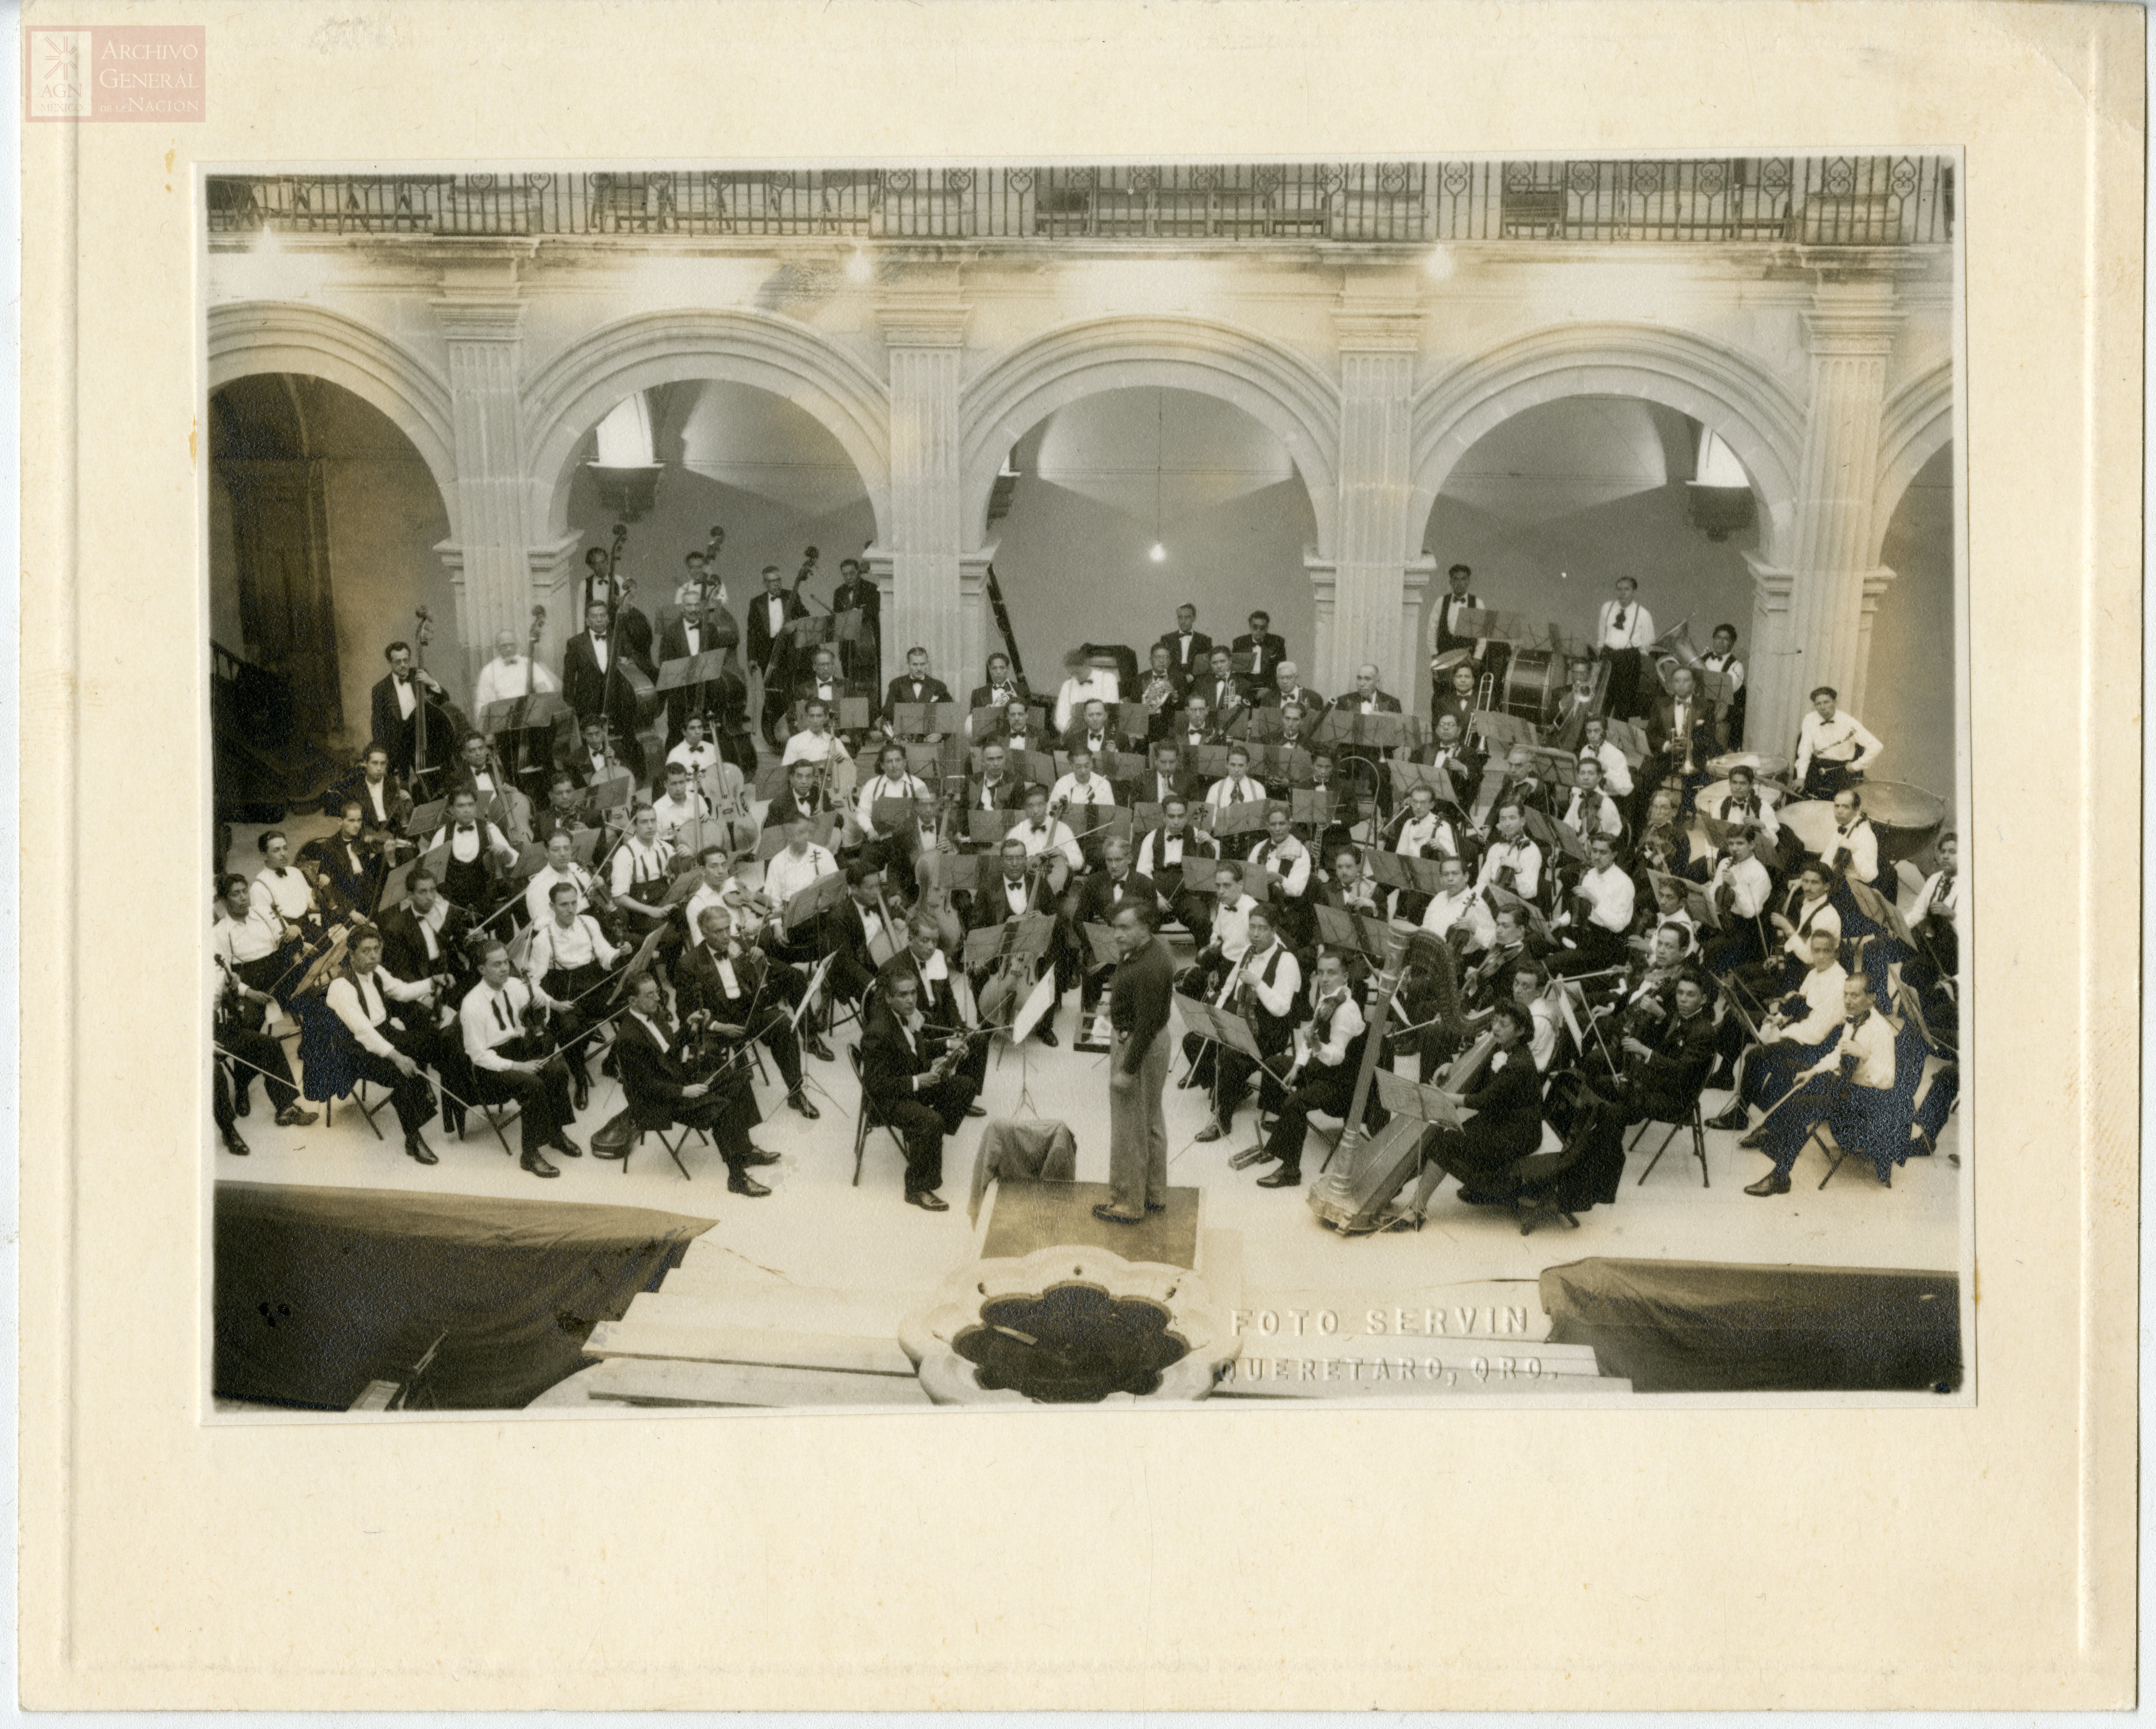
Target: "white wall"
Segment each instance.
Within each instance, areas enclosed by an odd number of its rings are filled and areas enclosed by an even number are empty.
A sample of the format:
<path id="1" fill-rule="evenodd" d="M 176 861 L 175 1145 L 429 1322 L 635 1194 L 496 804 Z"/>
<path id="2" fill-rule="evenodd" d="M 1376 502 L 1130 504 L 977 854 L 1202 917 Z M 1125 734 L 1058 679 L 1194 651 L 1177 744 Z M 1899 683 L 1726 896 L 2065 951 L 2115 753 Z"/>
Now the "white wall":
<path id="1" fill-rule="evenodd" d="M 1883 563 L 1898 574 L 1881 598 L 1874 623 L 1864 713 L 1858 717 L 1887 747 L 1877 769 L 1878 778 L 1913 783 L 1946 799 L 1950 810 L 1957 804 L 1954 743 L 1955 602 L 1953 545 L 1953 448 L 1949 442 L 1921 470 L 1892 517 L 1883 546 Z"/>

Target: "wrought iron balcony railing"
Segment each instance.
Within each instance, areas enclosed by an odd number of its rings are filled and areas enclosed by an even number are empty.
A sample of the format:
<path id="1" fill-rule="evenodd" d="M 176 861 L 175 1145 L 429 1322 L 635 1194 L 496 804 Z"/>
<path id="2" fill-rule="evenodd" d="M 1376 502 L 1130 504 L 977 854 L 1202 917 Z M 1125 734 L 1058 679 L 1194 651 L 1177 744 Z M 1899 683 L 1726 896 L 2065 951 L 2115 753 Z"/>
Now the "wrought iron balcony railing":
<path id="1" fill-rule="evenodd" d="M 1937 156 L 1811 157 L 968 168 L 753 169 L 447 174 L 215 177 L 208 182 L 210 232 L 502 237 L 542 236 L 841 237 L 900 240 L 1189 240 L 1404 244 L 1503 240 L 1804 244 L 1861 247 L 1943 244 L 1952 237 L 1953 166 Z"/>

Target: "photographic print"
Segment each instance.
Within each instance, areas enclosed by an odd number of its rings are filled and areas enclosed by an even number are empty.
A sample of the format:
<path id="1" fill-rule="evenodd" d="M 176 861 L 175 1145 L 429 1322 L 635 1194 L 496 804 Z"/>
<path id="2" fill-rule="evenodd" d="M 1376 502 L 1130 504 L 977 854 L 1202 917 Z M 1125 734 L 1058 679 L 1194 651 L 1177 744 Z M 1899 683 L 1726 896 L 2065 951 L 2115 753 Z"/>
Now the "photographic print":
<path id="1" fill-rule="evenodd" d="M 201 486 L 212 797 L 202 1161 L 213 1194 L 208 1368 L 215 1418 L 1000 1407 L 1967 1402 L 1974 1397 L 1965 591 L 1958 449 L 1961 157 L 1945 150 L 1750 155 L 902 164 L 454 162 L 386 172 L 202 169 Z"/>

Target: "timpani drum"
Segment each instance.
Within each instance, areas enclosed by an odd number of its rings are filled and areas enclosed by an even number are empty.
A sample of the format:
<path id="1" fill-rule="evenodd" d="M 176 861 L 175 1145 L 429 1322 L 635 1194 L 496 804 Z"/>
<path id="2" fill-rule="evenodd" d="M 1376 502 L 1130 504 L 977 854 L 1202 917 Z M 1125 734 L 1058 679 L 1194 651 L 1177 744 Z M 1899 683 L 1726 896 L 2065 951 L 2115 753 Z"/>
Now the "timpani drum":
<path id="1" fill-rule="evenodd" d="M 1566 656 L 1549 649 L 1513 648 L 1505 673 L 1502 698 L 1499 705 L 1503 712 L 1539 726 L 1552 724 L 1568 682 Z"/>
<path id="2" fill-rule="evenodd" d="M 1726 778 L 1708 784 L 1698 792 L 1696 808 L 1702 814 L 1717 815 L 1722 801 L 1732 795 L 1732 782 Z M 1755 784 L 1755 787 L 1763 803 L 1779 815 L 1781 804 L 1779 790 L 1771 785 Z"/>
<path id="3" fill-rule="evenodd" d="M 1839 830 L 1832 802 L 1815 800 L 1799 800 L 1778 806 L 1777 816 L 1784 831 L 1793 836 L 1807 853 L 1823 857 L 1830 854 Z"/>
<path id="4" fill-rule="evenodd" d="M 1930 846 L 1943 828 L 1947 807 L 1943 799 L 1923 789 L 1907 783 L 1866 780 L 1858 785 L 1864 813 L 1869 816 L 1878 837 L 1882 865 L 1914 858 Z"/>

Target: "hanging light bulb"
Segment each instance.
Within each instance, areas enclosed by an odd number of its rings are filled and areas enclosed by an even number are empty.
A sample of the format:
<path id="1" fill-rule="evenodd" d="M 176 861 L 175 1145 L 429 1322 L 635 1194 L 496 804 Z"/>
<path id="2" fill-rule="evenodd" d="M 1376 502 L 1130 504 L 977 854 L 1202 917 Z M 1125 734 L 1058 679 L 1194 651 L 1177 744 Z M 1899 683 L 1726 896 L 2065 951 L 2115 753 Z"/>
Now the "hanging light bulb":
<path id="1" fill-rule="evenodd" d="M 1155 563 L 1165 562 L 1167 553 L 1164 544 L 1157 539 L 1150 549 L 1149 557 Z"/>

